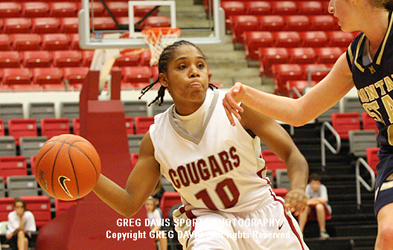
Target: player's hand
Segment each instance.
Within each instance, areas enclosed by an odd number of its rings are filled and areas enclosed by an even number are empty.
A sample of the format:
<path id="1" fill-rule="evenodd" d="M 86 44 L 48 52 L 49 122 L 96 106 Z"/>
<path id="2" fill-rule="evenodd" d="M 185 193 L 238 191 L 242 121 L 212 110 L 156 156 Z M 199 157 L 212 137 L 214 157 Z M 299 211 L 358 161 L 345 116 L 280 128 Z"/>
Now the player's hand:
<path id="1" fill-rule="evenodd" d="M 244 97 L 245 95 L 245 87 L 239 82 L 237 82 L 226 94 L 223 100 L 223 105 L 225 109 L 226 114 L 232 126 L 235 126 L 235 122 L 233 116 L 234 116 L 240 121 L 241 119 L 240 112 L 243 112 L 243 109 L 239 104 Z"/>
<path id="2" fill-rule="evenodd" d="M 286 194 L 285 199 L 285 207 L 286 211 L 290 211 L 292 214 L 293 212 L 295 216 L 301 215 L 299 214 L 306 210 L 308 198 L 306 195 L 304 191 L 298 190 L 292 190 Z"/>

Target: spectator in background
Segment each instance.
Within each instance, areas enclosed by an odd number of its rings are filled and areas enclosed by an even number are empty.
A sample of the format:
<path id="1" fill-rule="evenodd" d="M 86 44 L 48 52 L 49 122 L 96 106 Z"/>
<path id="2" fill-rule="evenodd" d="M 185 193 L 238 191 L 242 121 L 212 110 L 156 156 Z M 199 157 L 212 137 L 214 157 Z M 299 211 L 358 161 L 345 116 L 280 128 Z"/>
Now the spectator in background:
<path id="1" fill-rule="evenodd" d="M 6 237 L 10 246 L 13 250 L 28 250 L 29 241 L 31 238 L 31 232 L 36 231 L 36 227 L 34 215 L 29 211 L 27 209 L 25 201 L 19 199 L 15 199 L 14 206 L 14 211 L 10 212 L 8 216 L 8 224 L 7 228 Z"/>
<path id="2" fill-rule="evenodd" d="M 309 182 L 306 188 L 306 194 L 309 198 L 308 201 L 308 205 L 305 211 L 299 215 L 299 225 L 301 230 L 303 231 L 308 218 L 316 218 L 318 222 L 320 230 L 320 238 L 326 239 L 330 237 L 326 230 L 326 217 L 332 213 L 331 208 L 328 202 L 328 195 L 326 186 L 321 183 L 321 176 L 316 173 L 312 173 L 309 178 Z"/>
<path id="3" fill-rule="evenodd" d="M 154 236 L 156 241 L 159 240 L 160 250 L 167 250 L 167 239 L 164 231 L 160 230 L 161 228 L 161 223 L 163 219 L 161 214 L 156 205 L 156 198 L 150 196 L 145 203 L 145 207 L 149 221 L 151 229 L 151 231 Z"/>

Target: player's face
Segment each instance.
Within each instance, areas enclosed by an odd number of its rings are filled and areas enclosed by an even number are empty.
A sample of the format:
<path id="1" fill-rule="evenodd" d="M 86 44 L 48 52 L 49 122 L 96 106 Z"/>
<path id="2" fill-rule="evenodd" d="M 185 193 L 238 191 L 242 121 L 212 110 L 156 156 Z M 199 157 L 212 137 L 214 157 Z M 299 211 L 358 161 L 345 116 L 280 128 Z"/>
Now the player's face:
<path id="1" fill-rule="evenodd" d="M 21 202 L 17 202 L 16 201 L 15 206 L 14 208 L 17 213 L 17 215 L 23 215 L 24 211 L 23 203 Z"/>
<path id="2" fill-rule="evenodd" d="M 315 192 L 318 191 L 319 188 L 321 184 L 321 182 L 313 180 L 314 181 L 312 181 L 309 183 L 311 187 Z"/>
<path id="3" fill-rule="evenodd" d="M 329 5 L 329 13 L 333 14 L 334 16 L 338 18 L 338 23 L 341 27 L 341 30 L 345 32 L 350 32 L 357 31 L 359 30 L 354 19 L 354 9 L 349 0 L 330 0 Z"/>
<path id="4" fill-rule="evenodd" d="M 174 100 L 177 112 L 182 115 L 187 115 L 192 113 L 198 109 L 202 104 L 205 98 L 206 91 L 208 87 L 208 69 L 204 57 L 198 49 L 191 45 L 182 45 L 176 49 L 172 58 L 168 63 L 167 74 L 161 73 L 160 76 L 161 83 L 166 87 Z"/>
<path id="5" fill-rule="evenodd" d="M 145 202 L 145 208 L 147 212 L 152 212 L 154 208 L 154 201 L 150 200 L 149 200 Z"/>

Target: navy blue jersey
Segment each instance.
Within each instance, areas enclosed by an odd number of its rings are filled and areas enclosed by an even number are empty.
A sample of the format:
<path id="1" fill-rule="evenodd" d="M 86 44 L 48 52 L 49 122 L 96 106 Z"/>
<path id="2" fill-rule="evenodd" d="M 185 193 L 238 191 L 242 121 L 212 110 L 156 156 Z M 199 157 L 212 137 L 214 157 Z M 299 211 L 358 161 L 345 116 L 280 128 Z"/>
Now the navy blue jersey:
<path id="1" fill-rule="evenodd" d="M 379 129 L 378 141 L 381 147 L 389 150 L 393 150 L 393 62 L 393 50 L 392 13 L 390 10 L 389 17 L 389 23 L 387 31 L 383 40 L 371 63 L 363 63 L 363 50 L 365 45 L 369 42 L 365 35 L 361 33 L 356 37 L 347 50 L 347 59 L 353 75 L 353 80 L 358 91 L 359 100 L 367 113 L 377 121 L 377 125 Z"/>

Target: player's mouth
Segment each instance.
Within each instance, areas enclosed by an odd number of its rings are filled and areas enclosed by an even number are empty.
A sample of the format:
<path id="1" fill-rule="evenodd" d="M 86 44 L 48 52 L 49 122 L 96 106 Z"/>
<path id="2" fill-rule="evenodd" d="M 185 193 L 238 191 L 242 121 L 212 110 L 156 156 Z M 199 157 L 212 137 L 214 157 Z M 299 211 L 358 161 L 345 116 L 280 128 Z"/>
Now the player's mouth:
<path id="1" fill-rule="evenodd" d="M 192 88 L 199 88 L 203 86 L 203 84 L 199 82 L 193 82 L 189 84 L 189 87 Z"/>

